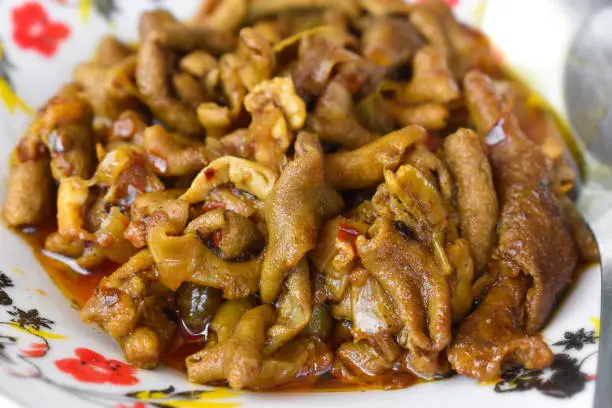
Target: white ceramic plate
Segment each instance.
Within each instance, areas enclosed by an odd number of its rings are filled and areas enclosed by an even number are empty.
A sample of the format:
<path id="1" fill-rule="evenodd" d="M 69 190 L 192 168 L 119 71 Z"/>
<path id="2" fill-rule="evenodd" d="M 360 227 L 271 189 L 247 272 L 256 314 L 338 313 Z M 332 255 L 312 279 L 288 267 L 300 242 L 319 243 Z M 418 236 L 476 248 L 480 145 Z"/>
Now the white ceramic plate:
<path id="1" fill-rule="evenodd" d="M 153 371 L 136 370 L 121 362 L 122 354 L 111 338 L 80 322 L 77 312 L 55 286 L 35 259 L 27 245 L 6 229 L 0 227 L 0 391 L 22 406 L 145 408 L 158 407 L 224 408 L 231 407 L 332 407 L 345 404 L 355 408 L 381 406 L 471 407 L 475 406 L 508 407 L 557 407 L 561 400 L 566 407 L 590 407 L 594 388 L 600 297 L 599 268 L 593 268 L 582 274 L 575 288 L 543 333 L 556 355 L 553 366 L 547 370 L 509 373 L 501 383 L 485 385 L 460 377 L 396 391 L 288 394 L 252 394 L 188 384 L 183 374 L 166 368 Z M 138 13 L 143 10 L 161 6 L 171 9 L 179 18 L 191 15 L 197 0 L 56 0 L 52 1 L 0 0 L 0 98 L 0 178 L 6 186 L 8 155 L 28 124 L 32 112 L 70 78 L 72 69 L 79 61 L 89 58 L 99 37 L 109 31 L 125 39 L 135 39 Z M 576 28 L 575 16 L 555 1 L 449 0 L 462 20 L 481 27 L 491 36 L 506 60 L 559 110 L 563 108 L 561 89 L 562 65 L 569 41 Z M 4 201 L 5 189 L 0 187 L 0 201 Z"/>

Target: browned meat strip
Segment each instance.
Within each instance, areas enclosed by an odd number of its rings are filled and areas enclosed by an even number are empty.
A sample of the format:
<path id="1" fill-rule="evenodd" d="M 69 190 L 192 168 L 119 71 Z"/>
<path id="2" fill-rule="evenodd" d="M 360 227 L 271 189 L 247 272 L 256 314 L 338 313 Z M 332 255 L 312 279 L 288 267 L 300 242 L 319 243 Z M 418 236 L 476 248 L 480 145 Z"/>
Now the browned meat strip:
<path id="1" fill-rule="evenodd" d="M 394 17 L 373 17 L 366 20 L 363 29 L 361 46 L 363 55 L 372 62 L 383 67 L 396 67 L 406 62 L 413 56 L 415 49 L 420 45 L 421 41 L 417 32 L 410 22 L 405 19 Z"/>
<path id="2" fill-rule="evenodd" d="M 445 55 L 456 78 L 460 80 L 472 69 L 480 69 L 489 74 L 500 74 L 500 69 L 498 61 L 487 37 L 481 32 L 461 23 L 454 18 L 452 11 L 446 2 L 441 0 L 431 0 L 424 3 L 422 7 L 417 8 L 410 16 L 412 22 L 422 35 Z"/>
<path id="3" fill-rule="evenodd" d="M 448 358 L 453 368 L 461 374 L 483 381 L 499 380 L 503 363 L 519 363 L 529 369 L 539 369 L 549 366 L 552 362 L 553 354 L 546 344 L 538 337 L 525 334 L 523 322 L 526 316 L 525 299 L 530 284 L 528 278 L 524 277 L 499 280 L 489 291 L 474 313 L 463 322 L 448 352 Z"/>
<path id="4" fill-rule="evenodd" d="M 162 211 L 177 225 L 184 225 L 187 221 L 189 214 L 189 210 L 187 202 L 176 200 L 184 191 L 175 189 L 146 193 L 139 195 L 134 201 L 130 210 L 130 222 L 124 234 L 126 239 L 130 241 L 134 247 L 139 248 L 146 246 L 147 235 L 150 226 L 149 219 L 151 215 L 158 211 Z"/>
<path id="5" fill-rule="evenodd" d="M 86 100 L 79 96 L 72 90 L 66 88 L 47 103 L 39 118 L 41 128 L 39 128 L 42 139 L 49 151 L 51 159 L 51 168 L 54 179 L 58 181 L 65 177 L 77 176 L 88 179 L 93 173 L 96 165 L 94 150 L 94 135 L 92 127 L 93 113 L 91 106 Z"/>
<path id="6" fill-rule="evenodd" d="M 412 351 L 421 349 L 429 351 L 440 351 L 448 345 L 451 339 L 451 294 L 447 279 L 436 264 L 431 254 L 418 242 L 404 239 L 399 233 L 395 231 L 390 220 L 379 218 L 376 235 L 369 240 L 362 236 L 357 239 L 357 249 L 364 266 L 382 285 L 394 300 L 399 316 L 404 326 L 404 331 L 400 338 L 400 343 Z"/>
<path id="7" fill-rule="evenodd" d="M 447 103 L 457 99 L 460 95 L 459 88 L 454 78 L 447 65 L 446 60 L 440 51 L 432 46 L 427 46 L 420 49 L 416 54 L 413 61 L 413 76 L 410 82 L 404 91 L 403 100 L 409 103 Z"/>
<path id="8" fill-rule="evenodd" d="M 525 137 L 512 113 L 504 114 L 502 103 L 495 93 L 491 80 L 480 72 L 472 71 L 465 77 L 465 88 L 468 107 L 486 146 L 502 205 L 499 233 L 499 244 L 493 256 L 503 264 L 502 275 L 515 276 L 521 273 L 531 275 L 534 284 L 527 297 L 527 333 L 534 333 L 545 323 L 561 293 L 567 288 L 577 261 L 577 254 L 570 233 L 563 220 L 558 200 L 550 190 L 550 162 L 539 147 Z"/>
<path id="9" fill-rule="evenodd" d="M 163 26 L 156 29 L 156 36 L 159 44 L 178 51 L 190 51 L 196 49 L 200 49 L 208 51 L 216 55 L 231 51 L 235 45 L 235 39 L 231 32 L 213 30 L 202 27 L 192 27 L 182 24 L 176 23 Z"/>
<path id="10" fill-rule="evenodd" d="M 90 105 L 82 98 L 78 96 L 78 85 L 70 84 L 65 86 L 51 99 L 46 103 L 28 129 L 11 156 L 7 196 L 3 211 L 4 218 L 11 226 L 39 224 L 50 214 L 54 206 L 53 178 L 58 181 L 65 177 L 76 176 L 88 178 L 92 175 L 96 164 L 94 153 L 94 137 L 91 125 L 93 115 Z"/>
<path id="11" fill-rule="evenodd" d="M 312 299 L 308 262 L 304 258 L 298 265 L 287 277 L 285 281 L 276 305 L 277 315 L 276 323 L 268 329 L 266 343 L 264 347 L 264 355 L 271 355 L 299 334 L 310 321 L 312 314 Z"/>
<path id="12" fill-rule="evenodd" d="M 262 350 L 264 346 L 266 329 L 273 324 L 276 312 L 271 305 L 261 305 L 246 312 L 239 321 L 230 339 L 214 346 L 205 348 L 201 351 L 187 358 L 187 371 L 190 381 L 202 383 L 226 379 L 232 388 L 239 389 L 253 385 L 258 379 L 262 364 Z"/>
<path id="13" fill-rule="evenodd" d="M 152 296 L 145 299 L 143 306 L 143 313 L 135 328 L 127 336 L 120 340 L 121 345 L 127 361 L 135 365 L 140 368 L 151 369 L 157 367 L 163 354 L 167 349 L 172 339 L 176 333 L 176 326 L 174 322 L 170 320 L 164 310 L 169 308 L 169 303 L 161 296 Z"/>
<path id="14" fill-rule="evenodd" d="M 227 260 L 236 259 L 245 255 L 249 255 L 249 251 L 259 251 L 265 246 L 265 240 L 255 223 L 247 218 L 233 211 L 224 211 L 224 217 L 225 221 L 223 227 L 216 231 L 214 237 L 214 242 L 220 252 L 220 256 Z"/>
<path id="15" fill-rule="evenodd" d="M 11 166 L 7 189 L 7 197 L 3 207 L 3 217 L 10 226 L 31 225 L 37 225 L 48 219 L 54 207 L 53 188 L 53 183 L 49 166 L 49 160 L 44 157 L 15 163 Z"/>
<path id="16" fill-rule="evenodd" d="M 172 77 L 172 87 L 178 98 L 182 103 L 193 108 L 197 108 L 201 103 L 209 102 L 212 98 L 207 93 L 205 89 L 193 75 L 183 72 L 177 72 Z"/>
<path id="17" fill-rule="evenodd" d="M 457 208 L 459 212 L 461 234 L 468 240 L 478 276 L 484 271 L 495 242 L 495 233 L 499 212 L 499 206 L 488 160 L 483 150 L 478 137 L 474 132 L 468 129 L 461 129 L 445 139 L 444 146 L 444 155 L 455 180 Z"/>
<path id="18" fill-rule="evenodd" d="M 149 162 L 155 170 L 157 174 L 168 176 L 176 176 L 191 175 L 197 173 L 213 160 L 219 156 L 202 143 L 177 133 L 172 133 L 168 132 L 158 125 L 147 128 L 144 132 L 142 144 L 147 151 Z"/>
<path id="19" fill-rule="evenodd" d="M 194 111 L 189 107 L 183 104 L 170 94 L 170 88 L 166 72 L 167 58 L 163 49 L 155 40 L 152 35 L 143 40 L 138 53 L 138 63 L 136 73 L 137 84 L 144 100 L 148 105 L 153 113 L 165 123 L 187 136 L 196 136 L 203 133 L 203 129 Z"/>
<path id="20" fill-rule="evenodd" d="M 327 87 L 319 99 L 316 106 L 315 112 L 310 124 L 322 141 L 340 145 L 352 149 L 357 148 L 371 142 L 376 139 L 376 135 L 366 129 L 359 123 L 355 114 L 352 94 L 345 84 L 338 80 L 333 80 Z"/>
<path id="21" fill-rule="evenodd" d="M 101 39 L 96 49 L 95 54 L 94 61 L 104 67 L 110 67 L 120 62 L 133 53 L 133 50 L 113 36 L 112 35 L 108 35 Z"/>
<path id="22" fill-rule="evenodd" d="M 136 109 L 140 107 L 140 101 L 133 96 L 135 88 L 131 81 L 132 73 L 135 68 L 135 57 L 127 57 L 122 61 L 117 62 L 114 66 L 105 66 L 96 62 L 87 62 L 79 64 L 74 70 L 73 75 L 75 82 L 82 86 L 84 95 L 92 106 L 97 126 L 104 127 L 119 117 L 120 113 L 127 109 Z"/>
<path id="23" fill-rule="evenodd" d="M 388 100 L 387 105 L 391 115 L 399 126 L 403 127 L 411 125 L 418 125 L 430 130 L 440 130 L 447 126 L 449 115 L 448 109 L 443 104 L 430 103 L 418 105 L 407 105 Z"/>
<path id="24" fill-rule="evenodd" d="M 262 268 L 261 285 L 261 297 L 264 302 L 271 302 L 275 300 L 280 290 L 283 280 L 305 255 L 309 251 L 315 247 L 318 230 L 322 220 L 337 214 L 343 208 L 343 202 L 340 196 L 327 184 L 325 170 L 323 153 L 317 137 L 312 134 L 303 132 L 298 135 L 295 145 L 296 154 L 294 160 L 285 166 L 272 191 L 265 201 L 265 212 L 269 235 L 269 241 Z"/>
<path id="25" fill-rule="evenodd" d="M 393 132 L 352 151 L 329 154 L 325 155 L 325 160 L 330 184 L 336 189 L 342 191 L 369 188 L 374 187 L 384 180 L 384 170 L 394 170 L 400 165 L 403 155 L 411 146 L 425 138 L 425 132 L 423 128 L 416 126 L 411 126 Z"/>
<path id="26" fill-rule="evenodd" d="M 344 63 L 362 61 L 359 55 L 344 48 L 352 41 L 345 31 L 337 28 L 327 27 L 304 37 L 300 43 L 298 59 L 296 65 L 292 70 L 292 77 L 299 95 L 307 100 L 322 93 L 333 76 L 334 72 Z"/>
<path id="27" fill-rule="evenodd" d="M 527 331 L 532 334 L 543 326 L 560 296 L 570 283 L 577 260 L 574 243 L 561 215 L 557 199 L 542 185 L 533 190 L 517 196 L 503 206 L 499 231 L 500 241 L 494 256 L 502 262 L 508 269 L 507 273 L 512 276 L 522 273 L 527 273 L 533 277 L 533 288 L 529 291 L 527 299 Z"/>
<path id="28" fill-rule="evenodd" d="M 129 334 L 136 325 L 143 312 L 143 303 L 147 293 L 147 287 L 155 279 L 154 260 L 149 250 L 142 250 L 134 256 L 111 275 L 103 279 L 93 295 L 81 311 L 81 318 L 84 322 L 98 324 L 115 339 L 119 339 Z"/>
<path id="29" fill-rule="evenodd" d="M 497 96 L 494 85 L 489 77 L 477 71 L 472 71 L 466 77 L 464 83 L 466 95 L 466 102 L 470 111 L 470 115 L 475 124 L 490 162 L 502 205 L 510 194 L 519 187 L 534 187 L 542 181 L 548 183 L 550 175 L 550 164 L 545 154 L 530 141 L 526 137 L 520 128 L 515 116 L 507 111 L 508 107 L 503 105 L 501 99 Z"/>

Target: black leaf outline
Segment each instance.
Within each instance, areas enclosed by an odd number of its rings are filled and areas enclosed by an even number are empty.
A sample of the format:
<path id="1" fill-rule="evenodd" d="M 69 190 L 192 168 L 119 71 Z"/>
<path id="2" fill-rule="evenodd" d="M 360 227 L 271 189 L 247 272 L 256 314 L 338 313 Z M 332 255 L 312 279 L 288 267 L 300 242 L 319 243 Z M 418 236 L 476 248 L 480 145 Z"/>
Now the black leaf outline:
<path id="1" fill-rule="evenodd" d="M 2 272 L 0 272 L 0 289 L 8 288 L 10 287 L 14 287 L 14 285 L 12 279 L 4 273 Z"/>
<path id="2" fill-rule="evenodd" d="M 566 331 L 564 335 L 564 340 L 551 344 L 554 346 L 564 346 L 563 351 L 567 351 L 572 349 L 581 350 L 585 344 L 595 344 L 598 337 L 594 334 L 596 333 L 592 330 L 587 332 L 584 328 L 582 328 L 575 332 Z"/>
<path id="3" fill-rule="evenodd" d="M 502 393 L 509 392 L 524 391 L 536 389 L 545 395 L 556 398 L 563 399 L 569 398 L 584 390 L 586 382 L 590 380 L 589 376 L 580 370 L 582 363 L 577 359 L 562 353 L 554 355 L 554 360 L 550 367 L 540 370 L 530 370 L 520 367 L 514 367 L 502 374 L 502 380 L 495 385 L 495 392 Z"/>
<path id="4" fill-rule="evenodd" d="M 0 334 L 0 361 L 6 361 L 4 362 L 12 363 L 13 360 L 8 356 L 5 351 L 6 349 L 6 345 L 10 343 L 14 343 L 18 340 L 15 337 L 3 335 Z"/>
<path id="5" fill-rule="evenodd" d="M 42 317 L 39 313 L 37 309 L 29 309 L 27 312 L 13 305 L 13 310 L 8 312 L 9 316 L 13 316 L 10 321 L 18 325 L 22 328 L 31 328 L 39 331 L 42 326 L 47 329 L 51 329 L 55 321 Z"/>
<path id="6" fill-rule="evenodd" d="M 156 394 L 162 394 L 166 397 L 170 396 L 175 390 L 175 388 L 173 385 L 169 385 L 167 388 L 159 390 L 133 391 L 135 392 L 126 393 L 125 396 L 131 398 L 138 398 L 140 393 L 141 394 L 144 392 L 151 394 L 155 393 Z"/>
<path id="7" fill-rule="evenodd" d="M 0 306 L 8 306 L 12 305 L 13 301 L 11 297 L 8 294 L 8 293 L 2 290 L 0 290 Z"/>

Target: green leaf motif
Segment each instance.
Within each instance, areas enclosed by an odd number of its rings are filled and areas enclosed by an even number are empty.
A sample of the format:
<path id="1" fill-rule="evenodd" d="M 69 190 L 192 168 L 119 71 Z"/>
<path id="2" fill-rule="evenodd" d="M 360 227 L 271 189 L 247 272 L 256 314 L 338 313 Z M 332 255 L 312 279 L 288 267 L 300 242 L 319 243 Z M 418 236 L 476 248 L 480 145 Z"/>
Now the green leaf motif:
<path id="1" fill-rule="evenodd" d="M 108 21 L 111 21 L 114 17 L 114 16 L 119 10 L 114 0 L 94 0 L 93 3 L 95 10 Z"/>

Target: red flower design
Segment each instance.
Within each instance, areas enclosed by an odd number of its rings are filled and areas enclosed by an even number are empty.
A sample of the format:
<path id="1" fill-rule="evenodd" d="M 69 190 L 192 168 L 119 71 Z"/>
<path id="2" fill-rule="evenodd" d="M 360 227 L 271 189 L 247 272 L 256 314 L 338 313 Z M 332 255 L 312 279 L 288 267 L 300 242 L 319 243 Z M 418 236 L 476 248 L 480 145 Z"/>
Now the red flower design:
<path id="1" fill-rule="evenodd" d="M 134 376 L 135 372 L 135 368 L 118 360 L 108 359 L 98 353 L 86 348 L 78 348 L 74 350 L 77 358 L 68 358 L 55 361 L 55 365 L 63 372 L 69 374 L 78 381 L 92 383 L 110 383 L 116 385 L 133 385 L 139 382 L 138 378 Z"/>
<path id="2" fill-rule="evenodd" d="M 120 404 L 116 407 L 119 408 L 146 408 L 146 405 L 142 402 L 136 402 L 136 403 L 132 405 Z"/>
<path id="3" fill-rule="evenodd" d="M 44 343 L 31 343 L 27 349 L 19 349 L 20 355 L 33 358 L 43 357 L 47 352 L 49 348 L 47 344 L 43 342 Z"/>
<path id="4" fill-rule="evenodd" d="M 56 53 L 59 43 L 69 37 L 70 33 L 70 28 L 65 24 L 61 22 L 54 22 L 50 20 L 45 9 L 40 4 L 33 2 L 27 2 L 21 6 L 12 10 L 13 33 L 13 39 L 22 49 L 30 49 L 41 54 L 46 57 L 51 57 Z"/>

